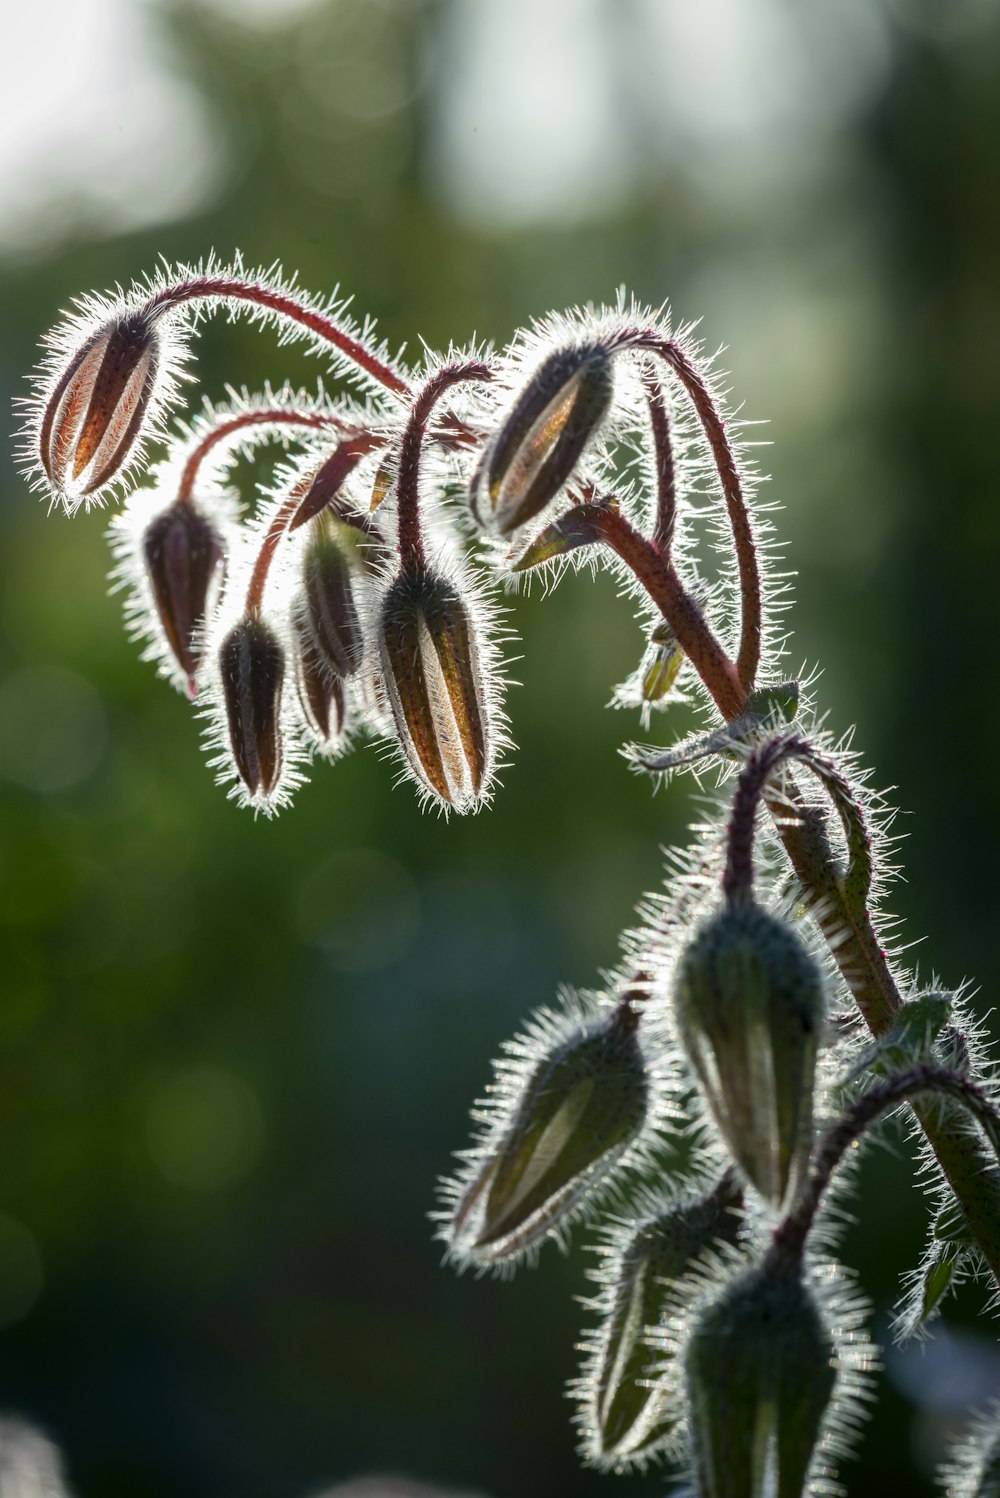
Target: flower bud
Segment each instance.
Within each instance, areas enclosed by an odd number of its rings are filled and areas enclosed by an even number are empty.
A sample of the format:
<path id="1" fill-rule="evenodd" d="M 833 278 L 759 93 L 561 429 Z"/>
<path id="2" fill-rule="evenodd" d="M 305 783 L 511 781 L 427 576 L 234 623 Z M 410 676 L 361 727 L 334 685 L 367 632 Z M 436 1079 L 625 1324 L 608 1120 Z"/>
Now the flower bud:
<path id="1" fill-rule="evenodd" d="M 725 908 L 704 925 L 681 957 L 675 981 L 674 1003 L 680 1037 L 730 1152 L 756 1188 L 775 1205 L 781 1205 L 807 1165 L 811 1147 L 814 1078 L 823 1007 L 822 979 L 817 965 L 791 926 L 752 905 Z"/>
<path id="2" fill-rule="evenodd" d="M 628 1004 L 621 1004 L 612 1015 L 554 1047 L 530 1074 L 506 1132 L 478 1169 L 459 1200 L 448 1234 L 455 1254 L 480 1265 L 497 1264 L 538 1243 L 560 1225 L 585 1196 L 610 1171 L 644 1127 L 649 1103 L 647 1068 L 637 1034 L 638 1016 Z"/>
<path id="3" fill-rule="evenodd" d="M 236 769 L 251 801 L 264 803 L 276 789 L 281 774 L 283 751 L 280 721 L 282 693 L 285 670 L 285 653 L 275 633 L 257 613 L 243 618 L 225 637 L 219 651 L 219 664 L 231 749 Z"/>
<path id="4" fill-rule="evenodd" d="M 356 551 L 364 537 L 326 511 L 313 522 L 309 542 L 303 555 L 302 572 L 305 618 L 319 660 L 341 679 L 348 678 L 357 671 L 363 655 L 364 641 L 353 589 L 358 563 Z"/>
<path id="5" fill-rule="evenodd" d="M 602 344 L 586 344 L 556 351 L 542 363 L 516 401 L 485 454 L 473 484 L 472 506 L 479 522 L 506 536 L 539 514 L 571 476 L 584 448 L 609 411 L 613 392 L 612 359 Z"/>
<path id="6" fill-rule="evenodd" d="M 593 1364 L 586 1422 L 590 1458 L 604 1466 L 618 1466 L 653 1454 L 676 1436 L 684 1411 L 666 1377 L 658 1374 L 647 1334 L 674 1311 L 678 1287 L 714 1247 L 736 1244 L 739 1235 L 741 1191 L 728 1175 L 710 1195 L 685 1201 L 676 1200 L 635 1227 L 615 1257 L 610 1272 L 606 1315 Z"/>
<path id="7" fill-rule="evenodd" d="M 202 630 L 220 591 L 225 565 L 224 542 L 216 529 L 192 502 L 177 502 L 157 514 L 142 533 L 141 544 L 142 556 L 159 619 L 171 654 L 186 680 L 189 696 L 195 695 L 195 679 L 200 663 Z"/>
<path id="8" fill-rule="evenodd" d="M 735 1280 L 701 1313 L 688 1345 L 686 1367 L 695 1474 L 700 1498 L 801 1498 L 836 1380 L 834 1346 L 812 1293 L 803 1282 L 797 1266 L 771 1260 Z"/>
<path id="9" fill-rule="evenodd" d="M 654 628 L 650 636 L 648 647 L 640 667 L 640 694 L 642 705 L 649 707 L 662 706 L 673 687 L 684 658 L 684 652 L 667 624 L 661 623 Z"/>
<path id="10" fill-rule="evenodd" d="M 126 464 L 137 440 L 153 394 L 160 358 L 160 345 L 155 323 L 141 312 L 119 317 L 100 328 L 75 352 L 44 404 L 38 430 L 40 463 L 50 484 L 70 509 L 111 481 Z"/>
<path id="11" fill-rule="evenodd" d="M 320 656 L 315 646 L 312 633 L 299 610 L 294 617 L 296 682 L 301 710 L 310 732 L 323 752 L 331 755 L 340 745 L 346 725 L 347 707 L 344 681 Z"/>
<path id="12" fill-rule="evenodd" d="M 476 804 L 487 789 L 492 757 L 491 730 L 480 661 L 481 649 L 475 622 L 454 584 L 438 574 L 401 574 L 388 589 L 382 608 L 378 631 L 382 675 L 397 734 L 408 767 L 420 785 L 445 805 L 464 812 Z"/>

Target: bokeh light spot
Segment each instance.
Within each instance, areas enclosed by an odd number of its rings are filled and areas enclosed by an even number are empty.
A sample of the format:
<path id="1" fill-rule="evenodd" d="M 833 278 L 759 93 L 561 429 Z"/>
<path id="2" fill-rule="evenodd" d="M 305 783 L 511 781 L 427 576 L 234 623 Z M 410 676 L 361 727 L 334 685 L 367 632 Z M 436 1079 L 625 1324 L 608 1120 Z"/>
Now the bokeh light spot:
<path id="1" fill-rule="evenodd" d="M 264 1122 L 257 1096 L 245 1080 L 224 1069 L 201 1064 L 180 1070 L 160 1084 L 151 1097 L 146 1114 L 146 1142 L 152 1161 L 170 1183 L 209 1193 L 234 1185 L 248 1176 L 259 1157 L 264 1143 Z"/>
<path id="2" fill-rule="evenodd" d="M 315 868 L 300 887 L 296 913 L 301 938 L 324 952 L 333 966 L 344 972 L 366 972 L 385 967 L 407 954 L 419 925 L 419 896 L 413 879 L 399 863 L 375 850 L 361 849 L 332 855 Z"/>

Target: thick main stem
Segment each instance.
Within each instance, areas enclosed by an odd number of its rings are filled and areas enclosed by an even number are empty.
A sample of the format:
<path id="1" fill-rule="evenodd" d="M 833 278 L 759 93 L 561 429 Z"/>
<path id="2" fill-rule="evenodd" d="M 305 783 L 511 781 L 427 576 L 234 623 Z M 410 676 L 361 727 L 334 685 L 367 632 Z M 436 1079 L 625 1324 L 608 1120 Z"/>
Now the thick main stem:
<path id="1" fill-rule="evenodd" d="M 399 449 L 397 480 L 397 515 L 400 562 L 404 572 L 413 575 L 425 570 L 426 564 L 420 515 L 419 480 L 421 452 L 426 429 L 436 403 L 449 387 L 468 381 L 482 382 L 492 379 L 492 373 L 487 365 L 477 362 L 467 362 L 442 368 L 427 381 L 414 400 Z"/>
<path id="2" fill-rule="evenodd" d="M 825 833 L 824 820 L 807 802 L 789 773 L 780 795 L 773 792 L 766 798 L 776 829 L 836 964 L 870 1031 L 877 1038 L 888 1031 L 904 1002 L 876 934 L 867 908 L 848 898 L 840 872 Z M 730 722 L 747 710 L 750 696 L 670 565 L 613 510 L 602 523 L 604 539 L 629 566 L 664 615 L 726 721 Z M 956 1126 L 956 1118 L 938 1104 L 918 1099 L 910 1103 L 995 1280 L 1000 1284 L 1000 1171 L 978 1142 Z"/>

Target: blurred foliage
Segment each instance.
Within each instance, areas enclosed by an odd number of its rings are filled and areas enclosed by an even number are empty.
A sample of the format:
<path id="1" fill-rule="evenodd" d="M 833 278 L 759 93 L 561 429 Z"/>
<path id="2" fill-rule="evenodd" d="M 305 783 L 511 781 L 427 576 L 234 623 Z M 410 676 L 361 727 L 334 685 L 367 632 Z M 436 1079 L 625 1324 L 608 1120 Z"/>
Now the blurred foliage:
<path id="1" fill-rule="evenodd" d="M 360 1471 L 397 1470 L 506 1498 L 609 1492 L 608 1480 L 577 1469 L 563 1385 L 574 1369 L 587 1255 L 546 1250 L 540 1269 L 506 1285 L 443 1274 L 425 1215 L 500 1041 L 561 982 L 594 983 L 638 897 L 661 878 L 659 846 L 681 838 L 691 808 L 681 784 L 655 800 L 614 754 L 632 725 L 601 707 L 634 663 L 641 636 L 608 582 L 568 581 L 555 597 L 515 603 L 523 654 L 510 704 L 518 750 L 492 812 L 463 822 L 425 817 L 370 749 L 315 777 L 280 821 L 254 824 L 211 784 L 188 710 L 137 660 L 106 590 L 101 518 L 47 518 L 7 468 L 0 519 L 0 833 L 4 1182 L 0 1203 L 0 1404 L 37 1420 L 61 1445 L 80 1498 L 293 1498 Z M 1000 796 L 992 769 L 995 573 L 1000 546 L 993 431 L 1000 402 L 997 155 L 1000 127 L 998 27 L 946 42 L 892 22 L 889 76 L 820 172 L 783 199 L 720 208 L 719 184 L 680 172 L 637 139 L 637 185 L 620 213 L 506 232 L 465 227 L 427 185 L 433 114 L 445 84 L 447 4 L 335 0 L 260 28 L 187 4 L 162 17 L 173 64 L 209 98 L 230 163 L 225 189 L 198 218 L 112 239 L 91 224 L 43 254 L 7 264 L 0 376 L 14 394 L 41 332 L 72 295 L 211 248 L 295 267 L 311 289 L 342 283 L 395 344 L 496 337 L 554 305 L 611 297 L 619 283 L 705 320 L 709 341 L 729 340 L 737 399 L 772 418 L 774 493 L 789 506 L 778 522 L 802 578 L 791 661 L 823 662 L 822 696 L 915 813 L 896 902 L 947 983 L 978 973 L 987 1009 L 997 979 L 995 854 Z M 924 1211 L 900 1161 L 871 1156 L 846 1254 L 878 1301 L 881 1332 L 899 1274 L 916 1260 Z M 934 1429 L 887 1383 L 850 1493 L 923 1492 Z M 199 367 L 205 390 L 315 374 L 296 352 L 221 321 L 205 330 Z M 662 1492 L 657 1473 L 622 1481 L 622 1493 Z M 953 1315 L 974 1319 L 982 1301 L 971 1291 Z"/>

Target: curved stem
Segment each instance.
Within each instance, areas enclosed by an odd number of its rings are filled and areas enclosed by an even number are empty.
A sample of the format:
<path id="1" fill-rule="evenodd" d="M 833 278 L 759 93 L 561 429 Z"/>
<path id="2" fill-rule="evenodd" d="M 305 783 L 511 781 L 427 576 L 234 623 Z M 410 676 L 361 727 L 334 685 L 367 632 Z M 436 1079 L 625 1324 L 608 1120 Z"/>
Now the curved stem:
<path id="1" fill-rule="evenodd" d="M 436 372 L 424 385 L 413 402 L 400 445 L 397 475 L 397 512 L 400 561 L 404 572 L 412 575 L 426 569 L 419 505 L 419 473 L 422 444 L 434 405 L 447 389 L 459 383 L 490 381 L 493 372 L 483 363 L 470 361 L 445 367 Z"/>
<path id="2" fill-rule="evenodd" d="M 346 359 L 391 393 L 406 398 L 410 393 L 410 385 L 362 341 L 350 335 L 330 317 L 311 308 L 301 300 L 258 281 L 222 273 L 198 276 L 172 283 L 154 294 L 144 308 L 152 317 L 187 302 L 204 300 L 234 302 L 266 309 L 288 323 L 298 325 L 335 349 Z"/>
<path id="3" fill-rule="evenodd" d="M 707 439 L 719 478 L 732 532 L 739 573 L 741 604 L 741 636 L 737 662 L 739 679 L 747 691 L 753 689 L 760 660 L 762 632 L 762 603 L 760 570 L 750 515 L 735 454 L 723 421 L 704 377 L 681 346 L 654 329 L 626 329 L 616 341 L 622 347 L 638 347 L 654 352 L 667 363 L 687 393 Z"/>
<path id="4" fill-rule="evenodd" d="M 654 543 L 664 557 L 669 558 L 676 521 L 677 509 L 676 479 L 671 432 L 671 415 L 668 392 L 654 365 L 642 370 L 642 379 L 646 394 L 653 442 L 657 504 L 656 519 L 653 537 Z"/>
<path id="5" fill-rule="evenodd" d="M 215 447 L 247 429 L 264 428 L 277 431 L 283 428 L 321 429 L 328 426 L 343 429 L 344 422 L 333 414 L 314 411 L 298 411 L 277 405 L 229 415 L 207 430 L 198 442 L 190 449 L 181 474 L 177 496 L 178 503 L 190 503 L 200 467 Z"/>
<path id="6" fill-rule="evenodd" d="M 1000 1115 L 982 1088 L 946 1068 L 920 1064 L 868 1090 L 831 1126 L 818 1145 L 809 1173 L 788 1213 L 773 1234 L 774 1251 L 786 1255 L 800 1256 L 821 1201 L 844 1155 L 883 1114 L 903 1101 L 931 1092 L 958 1103 L 983 1128 L 995 1151 L 1000 1140 Z"/>

